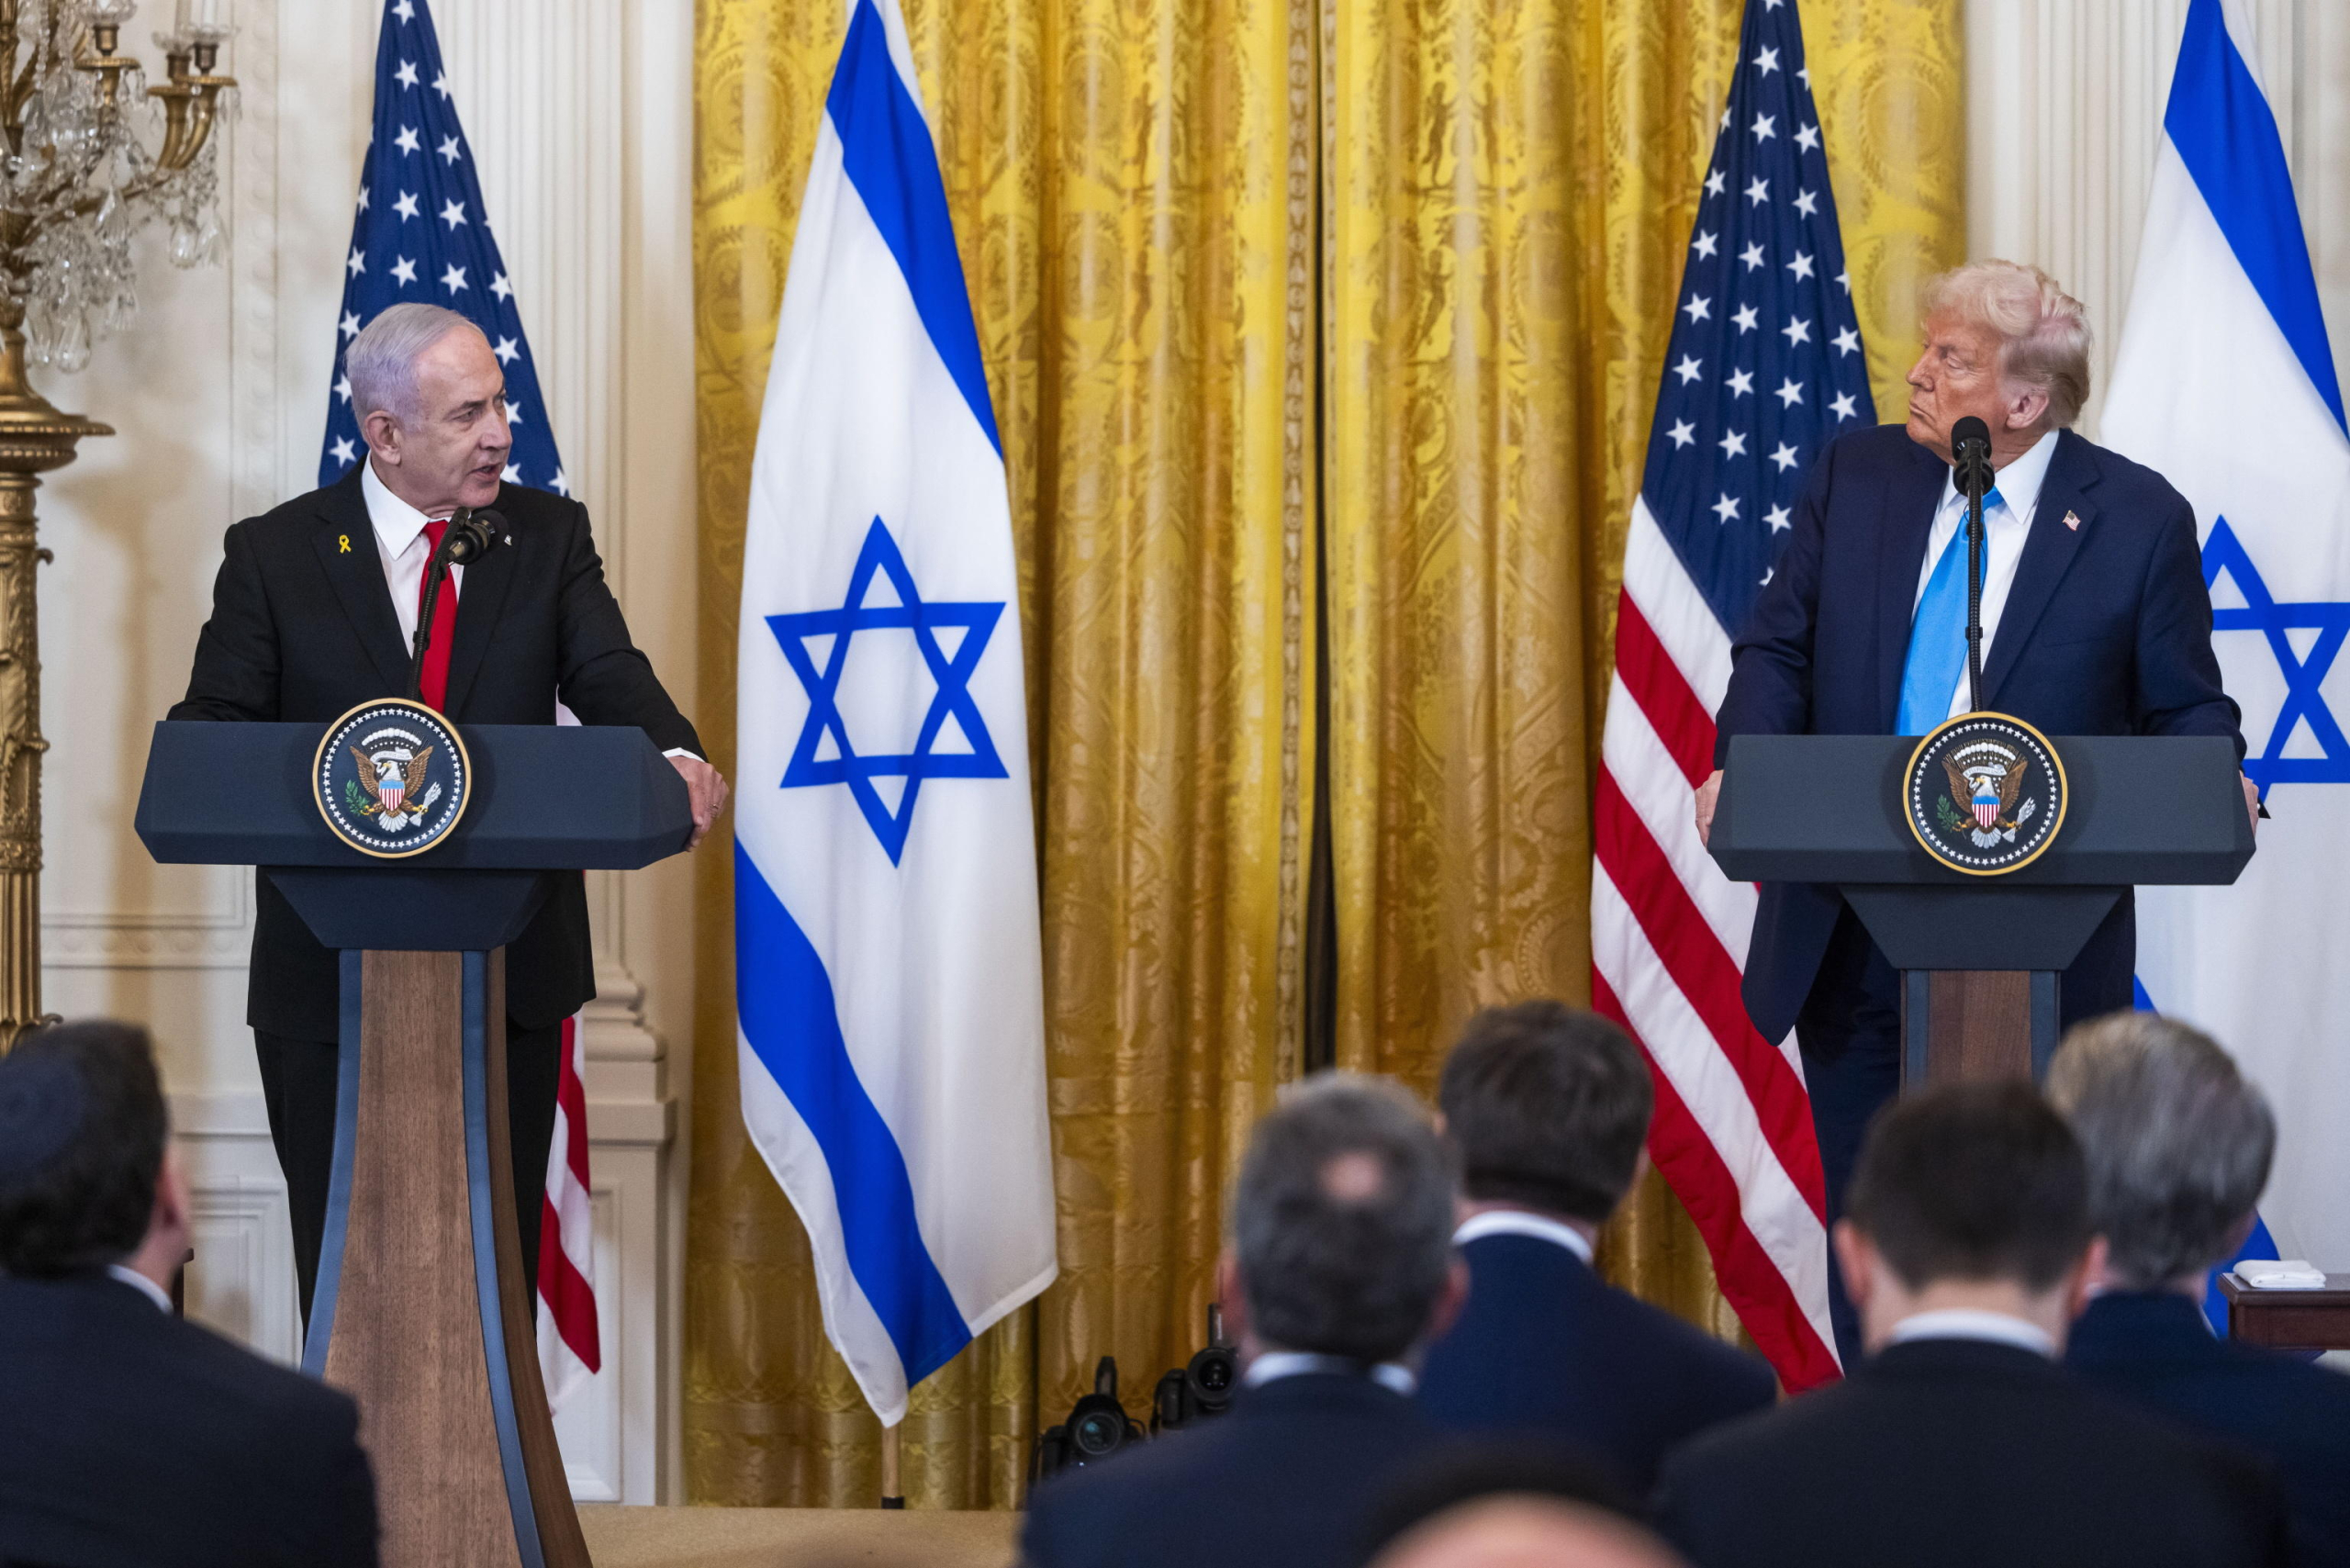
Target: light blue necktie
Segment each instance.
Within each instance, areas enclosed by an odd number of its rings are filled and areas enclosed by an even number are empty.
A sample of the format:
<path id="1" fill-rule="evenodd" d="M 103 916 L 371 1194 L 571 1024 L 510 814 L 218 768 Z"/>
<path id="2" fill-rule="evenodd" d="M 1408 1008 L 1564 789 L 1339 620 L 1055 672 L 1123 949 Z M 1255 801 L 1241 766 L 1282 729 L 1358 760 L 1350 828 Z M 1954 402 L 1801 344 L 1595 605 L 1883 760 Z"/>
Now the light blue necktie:
<path id="1" fill-rule="evenodd" d="M 1935 566 L 1915 612 L 1905 665 L 1896 734 L 1909 736 L 1925 735 L 1946 720 L 1959 678 L 1966 666 L 1967 532 L 1963 511 L 1961 521 Z M 1995 486 L 1983 498 L 1986 519 L 1992 506 L 2005 504 Z M 1984 568 L 1988 572 L 1987 526 Z"/>

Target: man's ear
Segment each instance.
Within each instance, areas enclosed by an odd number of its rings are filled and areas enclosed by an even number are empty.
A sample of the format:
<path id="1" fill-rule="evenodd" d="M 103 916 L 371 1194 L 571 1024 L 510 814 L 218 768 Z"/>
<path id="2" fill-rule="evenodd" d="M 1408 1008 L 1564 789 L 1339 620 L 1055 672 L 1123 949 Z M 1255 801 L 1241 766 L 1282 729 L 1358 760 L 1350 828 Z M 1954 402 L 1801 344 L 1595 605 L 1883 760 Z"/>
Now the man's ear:
<path id="1" fill-rule="evenodd" d="M 2007 425 L 2009 430 L 2020 431 L 2035 428 L 2046 415 L 2050 400 L 2045 388 L 2027 386 L 2010 394 L 2008 400 Z"/>
<path id="2" fill-rule="evenodd" d="M 363 438 L 371 453 L 388 465 L 397 466 L 401 460 L 400 432 L 397 420 L 388 411 L 378 409 L 368 414 L 361 423 Z"/>
<path id="3" fill-rule="evenodd" d="M 160 1237 L 174 1238 L 177 1251 L 184 1252 L 192 1228 L 192 1197 L 176 1148 L 167 1143 L 160 1170 L 148 1233 L 150 1239 Z"/>
<path id="4" fill-rule="evenodd" d="M 1216 1299 L 1221 1308 L 1226 1341 L 1236 1345 L 1240 1344 L 1249 1333 L 1251 1327 L 1245 1290 L 1235 1253 L 1227 1248 L 1220 1256 L 1214 1271 L 1214 1288 Z"/>
<path id="5" fill-rule="evenodd" d="M 1471 1286 L 1469 1271 L 1465 1261 L 1456 1251 L 1449 1262 L 1444 1285 L 1432 1310 L 1425 1342 L 1431 1344 L 1446 1336 L 1458 1320 L 1467 1303 Z"/>
<path id="6" fill-rule="evenodd" d="M 1841 1272 L 1846 1294 L 1857 1313 L 1863 1309 L 1876 1284 L 1876 1271 L 1879 1260 L 1875 1250 L 1864 1235 L 1848 1219 L 1840 1219 L 1833 1228 L 1830 1238 Z"/>
<path id="7" fill-rule="evenodd" d="M 2109 1251 L 2108 1238 L 2099 1235 L 2094 1237 L 2079 1260 L 2068 1274 L 2062 1286 L 2065 1299 L 2065 1316 L 2067 1322 L 2077 1318 L 2085 1311 L 2093 1291 L 2104 1282 Z"/>

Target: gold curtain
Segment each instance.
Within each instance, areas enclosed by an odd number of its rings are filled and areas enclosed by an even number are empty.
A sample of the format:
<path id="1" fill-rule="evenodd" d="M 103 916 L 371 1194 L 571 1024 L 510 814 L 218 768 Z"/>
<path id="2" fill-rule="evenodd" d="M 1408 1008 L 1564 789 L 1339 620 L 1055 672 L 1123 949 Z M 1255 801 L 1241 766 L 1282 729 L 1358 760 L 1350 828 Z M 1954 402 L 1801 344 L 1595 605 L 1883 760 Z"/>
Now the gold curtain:
<path id="1" fill-rule="evenodd" d="M 1197 1344 L 1227 1172 L 1250 1119 L 1301 1060 L 1305 846 L 1312 831 L 1315 614 L 1328 605 L 1339 1059 L 1427 1083 L 1448 1035 L 1473 1005 L 1507 996 L 1587 993 L 1588 790 L 1608 670 L 1616 572 L 1700 171 L 1736 44 L 1737 0 L 904 0 L 1003 436 L 1020 554 L 1041 854 L 1049 1065 L 1060 1217 L 1061 1282 L 915 1392 L 905 1433 L 909 1495 L 918 1507 L 1016 1504 L 1029 1444 L 1114 1352 L 1131 1409 Z M 877 1428 L 821 1332 L 804 1235 L 742 1133 L 735 1088 L 728 866 L 701 863 L 683 1393 L 688 1495 L 718 1503 L 862 1504 L 878 1493 Z M 701 734 L 731 772 L 735 615 L 748 467 L 797 204 L 845 18 L 832 0 L 699 0 L 695 202 L 701 500 Z M 1916 277 L 1960 252 L 1959 0 L 1804 0 L 1811 58 L 1879 398 L 1898 384 Z M 1669 1194 L 1651 1184 L 1608 1239 L 1607 1266 L 1643 1293 L 1726 1330 L 1702 1249 Z M 1316 529 L 1329 576 L 1315 593 Z"/>

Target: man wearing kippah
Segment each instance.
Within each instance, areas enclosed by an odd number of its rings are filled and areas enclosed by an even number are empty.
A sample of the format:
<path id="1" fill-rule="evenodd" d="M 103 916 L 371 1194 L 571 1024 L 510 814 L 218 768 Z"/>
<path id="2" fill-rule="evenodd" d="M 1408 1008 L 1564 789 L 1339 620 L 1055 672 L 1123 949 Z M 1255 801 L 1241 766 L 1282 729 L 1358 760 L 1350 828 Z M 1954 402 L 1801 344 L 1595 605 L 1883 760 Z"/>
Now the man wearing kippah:
<path id="1" fill-rule="evenodd" d="M 148 1036 L 134 1025 L 102 1021 L 59 1025 L 30 1036 L 0 1062 L 0 1563 L 341 1568 L 377 1562 L 377 1524 L 372 1473 L 357 1440 L 357 1408 L 347 1395 L 266 1361 L 175 1315 L 167 1289 L 188 1249 L 190 1204 L 185 1182 L 167 1146 L 164 1105 Z"/>

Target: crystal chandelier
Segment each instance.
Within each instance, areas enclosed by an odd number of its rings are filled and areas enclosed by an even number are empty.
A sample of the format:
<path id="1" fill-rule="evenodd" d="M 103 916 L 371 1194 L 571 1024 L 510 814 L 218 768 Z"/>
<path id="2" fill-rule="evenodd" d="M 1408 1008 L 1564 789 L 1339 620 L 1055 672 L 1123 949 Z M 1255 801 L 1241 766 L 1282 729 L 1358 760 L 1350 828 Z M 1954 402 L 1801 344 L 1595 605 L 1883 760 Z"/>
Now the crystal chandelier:
<path id="1" fill-rule="evenodd" d="M 59 410 L 28 384 L 28 360 L 73 372 L 85 366 L 95 343 L 127 325 L 137 308 L 131 242 L 139 229 L 159 218 L 169 227 L 171 260 L 183 267 L 219 261 L 224 245 L 218 208 L 216 126 L 232 79 L 215 72 L 227 36 L 222 0 L 179 0 L 174 29 L 157 38 L 166 61 L 165 81 L 149 85 L 137 60 L 118 54 L 121 30 L 135 12 L 132 0 L 0 0 L 0 1051 L 41 1020 L 39 875 L 41 868 L 39 671 L 35 567 L 49 553 L 38 546 L 33 497 L 41 474 L 72 463 L 81 438 L 113 433 L 106 425 Z"/>
<path id="2" fill-rule="evenodd" d="M 211 134 L 232 79 L 214 72 L 229 29 L 219 18 L 222 0 L 180 0 L 176 28 L 155 38 L 166 61 L 166 81 L 149 86 L 138 61 L 118 53 L 120 31 L 135 13 L 133 0 L 0 0 L 0 123 L 8 143 L 0 165 L 0 325 L 26 331 L 30 360 L 71 372 L 84 368 L 95 343 L 126 325 L 136 309 L 131 240 L 144 224 L 159 218 L 169 227 L 171 260 L 185 268 L 220 261 L 224 248 L 218 202 L 217 145 Z"/>

